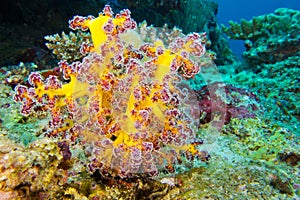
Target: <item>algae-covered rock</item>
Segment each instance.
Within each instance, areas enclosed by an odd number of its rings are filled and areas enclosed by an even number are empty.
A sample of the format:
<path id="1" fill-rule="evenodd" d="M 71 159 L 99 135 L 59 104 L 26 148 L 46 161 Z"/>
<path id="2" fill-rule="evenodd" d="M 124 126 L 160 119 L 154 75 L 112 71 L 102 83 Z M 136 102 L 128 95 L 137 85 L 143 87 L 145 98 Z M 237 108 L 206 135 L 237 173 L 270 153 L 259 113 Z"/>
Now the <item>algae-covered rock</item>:
<path id="1" fill-rule="evenodd" d="M 60 153 L 59 148 L 55 142 L 49 139 L 42 139 L 30 144 L 27 148 L 13 142 L 1 136 L 0 141 L 0 176 L 1 192 L 5 193 L 9 193 L 13 192 L 13 194 L 18 193 L 18 197 L 29 198 L 37 198 L 38 196 L 45 195 L 50 198 L 56 197 L 60 193 L 57 191 L 61 190 L 63 185 L 66 181 L 66 171 L 58 168 L 63 158 Z"/>
<path id="2" fill-rule="evenodd" d="M 236 165 L 229 165 L 225 164 L 220 167 L 220 163 L 214 163 L 215 166 L 210 166 L 210 169 L 197 169 L 193 170 L 188 173 L 177 176 L 181 183 L 181 188 L 176 187 L 169 191 L 163 199 L 244 199 L 245 197 L 248 199 L 286 199 L 290 198 L 289 195 L 293 195 L 292 183 L 286 182 L 287 178 L 283 175 L 278 176 L 278 181 L 284 182 L 282 185 L 273 187 L 270 183 L 273 175 L 278 172 L 267 166 L 247 163 L 236 163 Z M 279 187 L 282 193 L 278 192 Z"/>
<path id="3" fill-rule="evenodd" d="M 45 115 L 42 115 L 38 117 L 36 116 L 25 117 L 20 114 L 19 109 L 20 105 L 13 101 L 12 97 L 14 94 L 11 87 L 6 84 L 0 84 L 0 122 L 1 120 L 0 129 L 0 134 L 5 135 L 12 140 L 18 143 L 23 143 L 21 144 L 27 145 L 36 140 L 39 135 L 43 134 L 43 133 L 48 121 Z"/>
<path id="4" fill-rule="evenodd" d="M 299 78 L 300 70 L 299 65 L 300 61 L 300 57 L 294 56 L 273 64 L 264 64 L 258 65 L 249 69 L 239 65 L 234 67 L 236 71 L 241 71 L 236 74 L 231 75 L 230 79 L 226 80 L 227 82 L 236 84 L 249 89 L 260 98 L 261 109 L 261 115 L 266 119 L 273 122 L 275 121 L 281 126 L 289 129 L 296 134 L 300 135 L 299 128 L 300 110 L 300 90 L 300 85 Z"/>
<path id="5" fill-rule="evenodd" d="M 286 152 L 296 152 L 300 145 L 295 142 L 300 138 L 289 130 L 284 128 L 277 125 L 272 126 L 263 120 L 256 118 L 250 118 L 246 119 L 234 119 L 227 125 L 223 129 L 224 134 L 235 134 L 238 138 L 237 144 L 232 144 L 233 151 L 243 156 L 250 158 L 254 160 L 262 160 L 276 162 L 280 161 L 279 156 Z M 236 145 L 241 142 L 243 146 Z"/>
<path id="6" fill-rule="evenodd" d="M 272 126 L 267 122 L 258 118 L 249 118 L 245 119 L 232 119 L 229 124 L 225 125 L 220 133 L 216 133 L 214 128 L 210 126 L 200 129 L 199 134 L 201 138 L 209 132 L 211 136 L 205 138 L 207 145 L 202 148 L 208 149 L 211 155 L 211 159 L 207 165 L 203 167 L 193 169 L 188 172 L 177 175 L 176 179 L 180 186 L 175 187 L 167 193 L 164 199 L 245 199 L 243 198 L 252 199 L 292 199 L 297 196 L 297 186 L 300 180 L 298 164 L 294 165 L 289 164 L 285 159 L 289 159 L 287 155 L 293 155 L 290 152 L 296 153 L 299 148 L 299 138 L 292 132 L 284 128 L 277 125 Z"/>

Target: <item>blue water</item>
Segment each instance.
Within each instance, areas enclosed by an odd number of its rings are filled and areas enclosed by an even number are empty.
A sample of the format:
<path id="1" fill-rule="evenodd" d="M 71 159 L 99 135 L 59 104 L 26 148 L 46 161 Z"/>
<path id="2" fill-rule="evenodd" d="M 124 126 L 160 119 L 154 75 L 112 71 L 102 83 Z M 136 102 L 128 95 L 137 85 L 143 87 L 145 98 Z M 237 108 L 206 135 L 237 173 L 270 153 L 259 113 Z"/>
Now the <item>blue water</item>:
<path id="1" fill-rule="evenodd" d="M 243 19 L 250 20 L 253 16 L 257 16 L 269 13 L 272 13 L 275 9 L 283 7 L 289 8 L 297 10 L 300 10 L 300 0 L 218 0 L 219 7 L 219 11 L 217 16 L 219 22 L 227 26 L 229 20 L 240 22 L 240 19 L 245 18 Z M 230 40 L 230 46 L 233 51 L 236 55 L 240 57 L 244 48 L 244 41 L 238 41 Z"/>

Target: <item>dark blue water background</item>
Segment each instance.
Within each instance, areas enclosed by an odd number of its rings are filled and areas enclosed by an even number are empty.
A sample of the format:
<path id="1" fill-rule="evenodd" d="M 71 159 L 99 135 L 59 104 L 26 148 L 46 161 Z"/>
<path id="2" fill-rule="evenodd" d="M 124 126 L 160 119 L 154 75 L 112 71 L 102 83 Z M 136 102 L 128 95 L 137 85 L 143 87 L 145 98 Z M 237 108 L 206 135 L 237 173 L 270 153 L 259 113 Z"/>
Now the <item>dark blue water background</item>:
<path id="1" fill-rule="evenodd" d="M 284 7 L 293 9 L 300 10 L 300 0 L 218 0 L 219 7 L 218 18 L 219 23 L 221 23 L 227 26 L 229 20 L 240 22 L 240 19 L 245 18 L 243 19 L 250 20 L 254 16 L 262 15 L 265 14 L 272 13 L 275 9 Z M 244 41 L 236 41 L 230 40 L 230 46 L 234 53 L 239 57 L 240 57 L 244 48 Z"/>

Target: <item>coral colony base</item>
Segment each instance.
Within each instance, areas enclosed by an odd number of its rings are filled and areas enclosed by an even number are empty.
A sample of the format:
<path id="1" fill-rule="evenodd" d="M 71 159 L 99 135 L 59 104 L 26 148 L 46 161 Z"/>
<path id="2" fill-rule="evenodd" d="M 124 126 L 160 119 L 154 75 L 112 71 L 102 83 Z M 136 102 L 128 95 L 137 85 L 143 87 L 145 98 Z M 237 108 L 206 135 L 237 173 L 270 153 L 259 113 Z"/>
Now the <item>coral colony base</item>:
<path id="1" fill-rule="evenodd" d="M 189 95 L 186 88 L 179 88 L 180 80 L 191 78 L 200 71 L 201 59 L 205 53 L 205 34 L 192 33 L 185 36 L 176 38 L 168 44 L 158 39 L 153 43 L 145 43 L 135 29 L 137 24 L 130 16 L 130 11 L 126 9 L 115 15 L 107 4 L 98 17 L 89 16 L 85 17 L 76 16 L 69 22 L 71 30 L 90 30 L 93 44 L 83 42 L 80 50 L 84 57 L 81 62 L 77 61 L 70 64 L 63 60 L 58 64 L 64 78 L 53 75 L 46 77 L 37 72 L 31 73 L 28 80 L 29 86 L 17 85 L 14 100 L 22 103 L 21 113 L 27 115 L 32 113 L 47 112 L 51 117 L 47 133 L 48 137 L 57 137 L 63 142 L 68 144 L 79 143 L 84 147 L 86 155 L 90 160 L 88 167 L 91 172 L 99 171 L 103 176 L 118 176 L 122 178 L 130 178 L 138 175 L 145 176 L 155 176 L 161 171 L 174 172 L 174 165 L 181 162 L 183 157 L 188 160 L 199 159 L 206 162 L 209 156 L 205 151 L 199 151 L 197 147 L 203 142 L 196 139 L 188 101 Z"/>

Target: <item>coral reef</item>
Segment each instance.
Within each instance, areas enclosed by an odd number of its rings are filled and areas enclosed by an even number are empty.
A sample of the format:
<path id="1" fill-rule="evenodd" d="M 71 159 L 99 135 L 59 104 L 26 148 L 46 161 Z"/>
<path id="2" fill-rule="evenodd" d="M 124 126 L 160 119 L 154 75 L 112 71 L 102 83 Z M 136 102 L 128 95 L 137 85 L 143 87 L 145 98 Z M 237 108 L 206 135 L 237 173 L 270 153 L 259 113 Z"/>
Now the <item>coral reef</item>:
<path id="1" fill-rule="evenodd" d="M 299 182 L 299 162 L 294 165 L 292 159 L 293 155 L 297 155 L 297 149 L 299 149 L 298 139 L 291 132 L 277 125 L 270 127 L 270 122 L 265 122 L 255 118 L 241 120 L 237 119 L 231 119 L 229 123 L 222 129 L 222 135 L 218 136 L 217 141 L 211 148 L 204 147 L 210 149 L 211 158 L 209 164 L 204 167 L 192 169 L 191 171 L 169 177 L 163 178 L 157 177 L 156 180 L 141 178 L 125 180 L 110 177 L 104 178 L 99 174 L 95 173 L 91 176 L 86 171 L 85 165 L 90 161 L 79 151 L 80 142 L 75 146 L 70 148 L 72 155 L 73 164 L 65 169 L 63 153 L 68 151 L 65 145 L 61 144 L 53 143 L 53 138 L 48 138 L 35 142 L 26 149 L 7 140 L 5 143 L 2 135 L 1 144 L 9 146 L 9 149 L 19 149 L 18 153 L 23 156 L 30 157 L 30 155 L 44 155 L 50 151 L 49 148 L 36 148 L 46 142 L 49 146 L 53 146 L 60 161 L 57 170 L 52 170 L 61 172 L 68 168 L 68 181 L 59 187 L 50 185 L 48 189 L 40 191 L 24 187 L 9 188 L 4 184 L 0 193 L 4 196 L 15 199 L 30 198 L 42 199 L 42 198 L 89 199 L 97 198 L 104 199 L 186 199 L 198 197 L 222 198 L 225 196 L 229 198 L 242 198 L 246 197 L 260 198 L 263 196 L 280 199 L 292 199 L 295 192 L 298 196 L 300 191 L 296 189 Z M 214 134 L 210 128 L 202 127 L 200 138 L 208 134 L 206 133 Z M 47 170 L 41 170 L 39 176 L 46 176 Z M 17 185 L 22 184 L 24 179 L 12 179 L 21 182 L 16 182 Z M 5 151 L 5 155 L 8 157 L 11 151 Z M 29 165 L 23 166 L 22 169 L 28 169 Z M 60 176 L 51 180 L 60 180 Z M 29 155 L 25 152 L 32 153 Z M 251 156 L 248 156 L 250 151 Z"/>
<path id="2" fill-rule="evenodd" d="M 242 54 L 247 62 L 246 66 L 242 64 L 237 64 L 237 66 L 233 66 L 233 71 L 237 71 L 234 77 L 230 72 L 228 83 L 236 83 L 244 87 L 248 88 L 254 93 L 260 96 L 260 102 L 264 111 L 264 115 L 267 119 L 271 119 L 281 126 L 290 129 L 297 134 L 300 133 L 298 129 L 300 116 L 299 110 L 299 103 L 300 99 L 299 90 L 300 86 L 299 79 L 300 48 L 299 43 L 300 27 L 299 29 L 300 11 L 284 8 L 279 8 L 273 13 L 255 17 L 249 21 L 242 20 L 241 24 L 231 22 L 229 28 L 223 27 L 223 29 L 228 36 L 233 39 L 238 39 L 245 40 L 246 44 L 246 51 Z"/>
<path id="3" fill-rule="evenodd" d="M 278 8 L 273 13 L 255 17 L 248 21 L 242 19 L 240 24 L 231 21 L 229 27 L 222 26 L 223 30 L 231 39 L 240 40 L 245 40 L 246 51 L 243 52 L 243 56 L 247 62 L 253 65 L 264 63 L 269 64 L 281 61 L 293 56 L 299 56 L 300 48 L 300 28 L 299 24 L 300 20 L 300 13 L 299 11 L 286 8 Z"/>
<path id="4" fill-rule="evenodd" d="M 128 10 L 123 10 L 114 16 L 107 5 L 98 17 L 74 17 L 70 22 L 70 27 L 75 31 L 45 37 L 49 40 L 47 46 L 62 60 L 56 68 L 41 71 L 45 57 L 41 57 L 41 62 L 33 59 L 36 50 L 21 55 L 36 63 L 21 63 L 15 66 L 4 66 L 0 71 L 0 199 L 200 199 L 298 199 L 300 195 L 299 114 L 299 58 L 290 52 L 280 51 L 286 59 L 270 64 L 265 59 L 255 60 L 251 68 L 240 63 L 229 66 L 213 66 L 216 54 L 207 49 L 216 39 L 209 41 L 212 37 L 219 37 L 214 28 L 204 34 L 183 34 L 179 28 L 169 29 L 166 25 L 161 28 L 149 26 L 144 22 L 136 26 Z M 180 8 L 174 3 L 182 1 L 159 1 L 165 6 L 171 6 L 170 12 Z M 141 1 L 111 1 L 117 8 L 127 3 L 133 6 Z M 248 40 L 258 41 L 269 36 L 250 37 L 250 32 L 244 31 Z M 159 6 L 156 1 L 145 1 L 145 5 Z M 101 2 L 88 1 L 87 6 L 94 5 Z M 266 15 L 267 22 L 275 16 Z M 286 15 L 296 19 L 297 14 Z M 274 39 L 276 34 L 281 37 L 281 32 L 274 32 Z M 275 28 L 278 24 L 279 20 L 272 23 Z M 42 19 L 36 17 L 37 23 L 41 23 Z M 43 4 L 46 8 L 50 0 Z M 30 22 L 30 14 L 25 20 Z M 287 13 L 295 12 L 287 9 Z"/>

